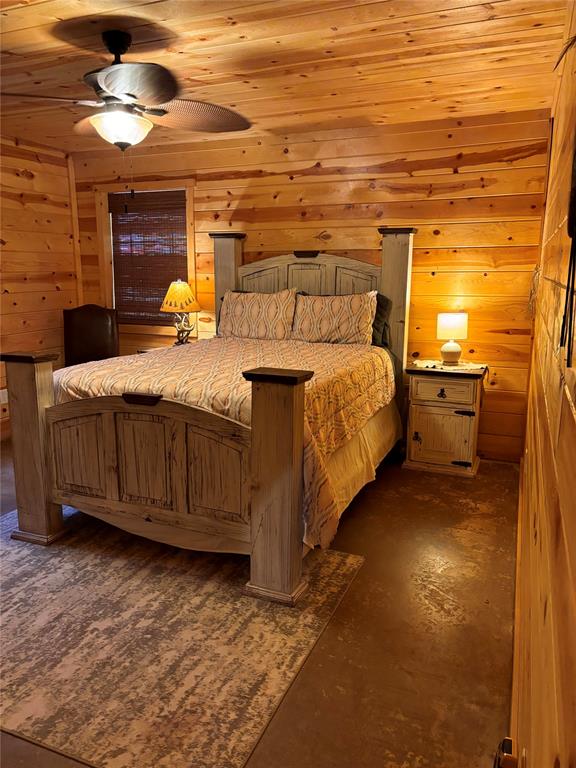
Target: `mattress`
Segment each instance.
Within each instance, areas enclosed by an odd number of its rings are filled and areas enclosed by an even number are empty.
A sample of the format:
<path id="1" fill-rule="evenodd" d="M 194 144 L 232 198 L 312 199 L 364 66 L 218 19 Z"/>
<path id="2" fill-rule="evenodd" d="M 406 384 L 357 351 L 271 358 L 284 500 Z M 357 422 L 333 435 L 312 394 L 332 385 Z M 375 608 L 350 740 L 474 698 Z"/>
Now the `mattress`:
<path id="1" fill-rule="evenodd" d="M 243 371 L 260 366 L 314 370 L 314 376 L 305 386 L 304 462 L 304 542 L 309 546 L 328 546 L 335 533 L 342 509 L 340 498 L 328 471 L 328 460 L 359 433 L 376 413 L 392 402 L 395 392 L 393 366 L 387 350 L 366 345 L 309 343 L 298 341 L 274 341 L 226 337 L 200 341 L 193 344 L 156 350 L 148 353 L 93 362 L 59 370 L 54 374 L 56 402 L 133 392 L 161 394 L 166 399 L 206 409 L 250 426 L 251 386 L 242 376 Z"/>

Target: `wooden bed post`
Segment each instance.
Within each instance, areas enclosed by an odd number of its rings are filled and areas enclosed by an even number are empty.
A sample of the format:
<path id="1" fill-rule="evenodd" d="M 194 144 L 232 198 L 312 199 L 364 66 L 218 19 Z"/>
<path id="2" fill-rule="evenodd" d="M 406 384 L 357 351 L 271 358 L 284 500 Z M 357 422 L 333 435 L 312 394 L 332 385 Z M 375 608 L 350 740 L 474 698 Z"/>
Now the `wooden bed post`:
<path id="1" fill-rule="evenodd" d="M 251 461 L 252 468 L 250 581 L 245 585 L 249 594 L 291 605 L 295 604 L 308 586 L 302 578 L 303 526 L 303 441 L 304 417 L 304 385 L 314 374 L 310 371 L 258 368 L 244 372 L 244 377 L 252 383 L 252 414 Z"/>
<path id="2" fill-rule="evenodd" d="M 418 229 L 411 227 L 381 227 L 377 230 L 382 236 L 382 257 L 381 290 L 391 300 L 391 309 L 389 318 L 390 338 L 389 348 L 393 358 L 396 384 L 396 401 L 404 424 L 405 421 L 405 395 L 406 377 L 404 372 L 407 361 L 408 327 L 411 285 L 413 238 Z"/>
<path id="3" fill-rule="evenodd" d="M 6 363 L 8 395 L 12 432 L 16 494 L 18 517 L 18 529 L 12 533 L 12 538 L 39 544 L 48 545 L 64 533 L 62 507 L 49 501 L 46 474 L 46 433 L 45 410 L 54 404 L 52 363 L 58 356 L 53 354 L 35 354 L 15 353 L 1 355 L 0 359 Z"/>
<path id="4" fill-rule="evenodd" d="M 242 263 L 243 241 L 246 237 L 246 233 L 234 232 L 212 232 L 208 234 L 214 241 L 215 281 L 215 299 L 216 323 L 218 323 L 222 299 L 226 290 L 235 290 L 236 284 L 238 269 Z"/>

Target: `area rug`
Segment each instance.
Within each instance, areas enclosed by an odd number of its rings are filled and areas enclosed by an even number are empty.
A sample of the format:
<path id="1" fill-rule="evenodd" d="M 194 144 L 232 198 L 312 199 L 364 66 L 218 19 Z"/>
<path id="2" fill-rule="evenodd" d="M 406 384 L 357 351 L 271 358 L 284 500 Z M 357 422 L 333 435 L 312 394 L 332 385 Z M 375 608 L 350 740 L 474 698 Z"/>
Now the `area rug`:
<path id="1" fill-rule="evenodd" d="M 70 516 L 71 533 L 48 548 L 10 540 L 8 534 L 17 522 L 13 512 L 2 520 L 2 638 L 3 729 L 104 768 L 234 768 L 242 766 L 361 565 L 362 558 L 333 551 L 314 552 L 304 560 L 310 589 L 295 609 L 245 596 L 242 590 L 248 576 L 248 559 L 242 556 L 195 553 L 168 547 L 125 533 L 79 513 Z"/>

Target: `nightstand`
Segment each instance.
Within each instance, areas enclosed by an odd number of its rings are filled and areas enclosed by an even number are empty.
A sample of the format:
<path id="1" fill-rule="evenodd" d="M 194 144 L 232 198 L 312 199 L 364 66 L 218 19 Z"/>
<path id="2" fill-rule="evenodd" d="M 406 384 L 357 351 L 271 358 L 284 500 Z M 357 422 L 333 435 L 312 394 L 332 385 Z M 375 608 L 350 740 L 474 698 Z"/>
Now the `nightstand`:
<path id="1" fill-rule="evenodd" d="M 418 469 L 465 476 L 476 476 L 479 460 L 476 452 L 479 421 L 484 381 L 488 367 L 469 369 L 456 366 L 452 369 L 446 367 L 428 368 L 409 366 L 406 370 L 410 383 L 409 423 L 407 437 L 407 458 L 403 466 L 408 469 Z"/>

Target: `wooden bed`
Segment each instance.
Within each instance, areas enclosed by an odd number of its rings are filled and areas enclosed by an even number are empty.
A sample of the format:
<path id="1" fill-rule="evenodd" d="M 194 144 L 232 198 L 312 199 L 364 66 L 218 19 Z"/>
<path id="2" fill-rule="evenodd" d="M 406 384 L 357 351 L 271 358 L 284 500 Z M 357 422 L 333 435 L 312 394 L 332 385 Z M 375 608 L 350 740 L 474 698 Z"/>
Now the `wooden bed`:
<path id="1" fill-rule="evenodd" d="M 263 368 L 246 371 L 243 376 L 252 382 L 251 427 L 199 408 L 165 400 L 161 396 L 125 393 L 121 396 L 96 397 L 54 405 L 52 355 L 22 353 L 1 355 L 6 364 L 13 436 L 18 522 L 13 538 L 48 545 L 65 532 L 61 504 L 69 505 L 128 531 L 172 545 L 197 550 L 250 554 L 250 579 L 246 588 L 251 594 L 293 605 L 307 587 L 302 578 L 302 470 L 304 415 L 304 386 L 313 371 Z M 381 266 L 376 266 L 346 258 L 307 252 L 242 265 L 242 234 L 214 233 L 217 297 L 234 288 L 270 292 L 293 286 L 311 293 L 343 294 L 377 289 L 391 300 L 390 349 L 394 360 L 398 402 L 402 404 L 413 229 L 379 229 L 383 237 Z"/>

